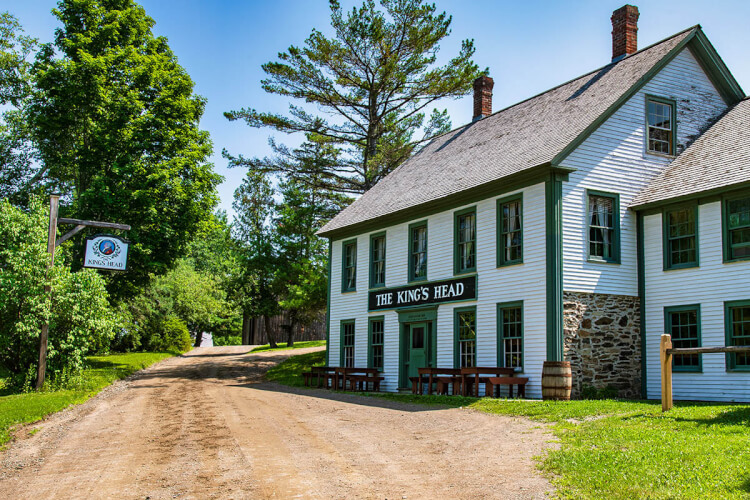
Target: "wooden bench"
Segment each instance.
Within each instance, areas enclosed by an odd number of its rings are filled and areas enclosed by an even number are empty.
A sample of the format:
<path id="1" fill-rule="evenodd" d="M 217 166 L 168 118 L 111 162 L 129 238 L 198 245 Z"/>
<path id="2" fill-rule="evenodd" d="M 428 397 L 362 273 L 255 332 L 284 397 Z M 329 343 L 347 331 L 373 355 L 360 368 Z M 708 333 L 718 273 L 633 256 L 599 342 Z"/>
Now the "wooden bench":
<path id="1" fill-rule="evenodd" d="M 380 384 L 384 377 L 382 376 L 377 368 L 347 368 L 346 370 L 343 389 L 345 390 L 346 380 L 348 380 L 351 391 L 352 390 L 368 391 L 368 384 L 372 384 L 372 391 L 380 391 Z"/>
<path id="2" fill-rule="evenodd" d="M 460 386 L 462 379 L 460 369 L 448 368 L 424 367 L 418 369 L 419 377 L 411 377 L 412 385 L 412 393 L 421 395 L 423 392 L 422 385 L 426 383 L 428 388 L 427 393 L 431 396 L 433 388 L 433 384 L 436 384 L 436 392 L 439 394 L 449 394 L 448 389 L 452 387 L 452 394 L 456 395 L 460 393 Z"/>
<path id="3" fill-rule="evenodd" d="M 504 376 L 502 377 L 487 377 L 485 381 L 485 390 L 486 396 L 495 397 L 495 388 L 505 385 L 507 385 L 509 389 L 509 397 L 513 399 L 513 385 L 518 385 L 517 391 L 518 397 L 522 397 L 525 398 L 525 387 L 529 379 L 525 377 Z"/>
<path id="4" fill-rule="evenodd" d="M 411 384 L 411 388 L 412 394 L 416 395 L 421 393 L 420 390 L 421 384 L 428 383 L 428 379 L 426 376 L 422 376 L 420 382 L 420 377 L 408 377 Z"/>
<path id="5" fill-rule="evenodd" d="M 384 379 L 377 368 L 338 367 L 335 369 L 336 375 L 334 380 L 334 384 L 337 389 L 346 390 L 348 389 L 353 390 L 369 391 L 369 384 L 372 384 L 373 391 L 380 391 L 380 383 Z"/>
<path id="6" fill-rule="evenodd" d="M 460 369 L 462 377 L 462 395 L 469 396 L 479 397 L 479 384 L 485 383 L 485 393 L 489 394 L 487 384 L 488 378 L 495 378 L 510 377 L 515 374 L 515 369 L 507 367 L 465 367 Z"/>

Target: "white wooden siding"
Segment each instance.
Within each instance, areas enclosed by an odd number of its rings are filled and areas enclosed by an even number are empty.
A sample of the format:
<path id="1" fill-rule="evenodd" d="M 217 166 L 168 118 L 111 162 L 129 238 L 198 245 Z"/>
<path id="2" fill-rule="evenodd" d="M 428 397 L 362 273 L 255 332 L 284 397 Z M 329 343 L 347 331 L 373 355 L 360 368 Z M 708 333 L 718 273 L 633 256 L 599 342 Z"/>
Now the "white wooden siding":
<path id="1" fill-rule="evenodd" d="M 575 168 L 567 183 L 563 183 L 563 223 L 564 289 L 569 291 L 637 296 L 637 282 L 635 214 L 627 209 L 633 198 L 658 172 L 670 162 L 669 158 L 645 153 L 645 103 L 647 94 L 673 99 L 677 106 L 677 133 L 678 151 L 695 138 L 708 123 L 726 109 L 726 105 L 688 49 L 684 50 L 619 109 L 562 162 L 563 166 Z M 587 262 L 586 189 L 620 193 L 621 264 Z"/>
<path id="2" fill-rule="evenodd" d="M 664 308 L 681 305 L 700 304 L 701 337 L 703 347 L 725 346 L 724 301 L 750 300 L 750 261 L 723 263 L 722 245 L 721 203 L 715 202 L 699 206 L 699 268 L 663 271 L 663 234 L 661 214 L 646 216 L 644 220 L 646 288 L 646 328 L 647 340 L 646 359 L 648 374 L 647 396 L 652 399 L 660 399 L 660 378 L 659 351 L 660 335 L 665 332 L 664 319 Z M 673 378 L 674 399 L 724 401 L 750 401 L 750 373 L 726 372 L 725 354 L 703 354 L 703 373 L 675 372 Z"/>
<path id="3" fill-rule="evenodd" d="M 428 281 L 453 278 L 453 230 L 454 212 L 470 206 L 477 206 L 477 252 L 478 300 L 439 305 L 437 312 L 437 366 L 453 368 L 453 312 L 455 308 L 475 305 L 477 309 L 477 365 L 497 366 L 496 303 L 524 301 L 524 374 L 530 378 L 527 395 L 531 397 L 541 397 L 541 372 L 546 353 L 546 289 L 544 183 L 522 189 L 523 197 L 523 222 L 524 264 L 496 268 L 496 200 L 519 192 L 510 192 L 466 206 L 428 216 Z M 355 357 L 357 366 L 366 366 L 368 317 L 385 315 L 384 377 L 383 390 L 394 391 L 398 388 L 399 334 L 398 314 L 394 311 L 367 313 L 367 296 L 369 281 L 369 233 L 357 236 L 357 292 L 341 293 L 342 242 L 351 238 L 334 241 L 332 259 L 330 361 L 334 366 L 339 364 L 340 340 L 340 321 L 346 319 L 355 319 Z M 408 225 L 424 219 L 417 219 L 386 228 L 386 287 L 406 286 L 408 267 Z"/>

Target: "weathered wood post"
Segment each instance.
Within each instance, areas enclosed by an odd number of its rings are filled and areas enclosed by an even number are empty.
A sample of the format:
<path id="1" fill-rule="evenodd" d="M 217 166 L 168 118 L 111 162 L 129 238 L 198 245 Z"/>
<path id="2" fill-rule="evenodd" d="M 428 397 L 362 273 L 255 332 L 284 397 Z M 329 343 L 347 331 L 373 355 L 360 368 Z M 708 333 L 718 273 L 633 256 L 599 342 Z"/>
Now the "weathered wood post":
<path id="1" fill-rule="evenodd" d="M 672 389 L 672 354 L 667 351 L 672 348 L 671 335 L 667 334 L 661 334 L 660 351 L 661 368 L 662 406 L 662 410 L 665 411 L 671 410 L 673 406 Z"/>
<path id="2" fill-rule="evenodd" d="M 44 383 L 46 374 L 46 363 L 48 339 L 49 319 L 51 312 L 51 286 L 50 282 L 52 269 L 54 264 L 54 256 L 56 244 L 56 234 L 60 195 L 54 193 L 50 198 L 49 230 L 48 235 L 48 258 L 46 278 L 47 282 L 44 287 L 46 299 L 50 301 L 50 307 L 46 310 L 47 315 L 41 329 L 40 338 L 38 373 L 36 388 L 41 389 Z"/>

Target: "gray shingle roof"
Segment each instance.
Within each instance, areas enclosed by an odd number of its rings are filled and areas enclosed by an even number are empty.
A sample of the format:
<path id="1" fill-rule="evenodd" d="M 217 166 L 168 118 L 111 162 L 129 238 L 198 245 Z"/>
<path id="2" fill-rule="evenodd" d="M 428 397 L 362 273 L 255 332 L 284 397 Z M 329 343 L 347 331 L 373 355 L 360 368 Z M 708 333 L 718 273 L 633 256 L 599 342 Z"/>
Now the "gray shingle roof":
<path id="1" fill-rule="evenodd" d="M 630 207 L 637 207 L 709 191 L 719 190 L 733 185 L 750 182 L 750 99 L 741 101 L 715 123 L 680 155 L 633 200 Z"/>
<path id="2" fill-rule="evenodd" d="M 550 162 L 611 106 L 626 93 L 674 48 L 700 28 L 694 27 L 597 70 L 436 138 L 419 152 L 396 169 L 334 218 L 318 232 L 323 235 L 468 190 L 492 181 Z"/>

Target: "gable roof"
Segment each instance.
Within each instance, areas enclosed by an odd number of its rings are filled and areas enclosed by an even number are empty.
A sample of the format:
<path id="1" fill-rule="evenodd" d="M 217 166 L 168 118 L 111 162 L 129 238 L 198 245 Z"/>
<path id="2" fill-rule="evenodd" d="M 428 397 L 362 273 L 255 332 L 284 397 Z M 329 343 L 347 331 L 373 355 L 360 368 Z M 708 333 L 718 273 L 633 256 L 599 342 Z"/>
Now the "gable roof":
<path id="1" fill-rule="evenodd" d="M 695 26 L 615 62 L 474 122 L 437 137 L 341 212 L 317 233 L 323 236 L 333 237 L 365 230 L 385 219 L 391 224 L 403 222 L 420 216 L 416 208 L 434 205 L 440 200 L 451 198 L 459 199 L 470 190 L 476 190 L 494 181 L 525 173 L 541 166 L 555 166 L 598 126 L 690 42 L 695 39 L 707 56 L 697 53 L 699 60 L 712 66 L 713 80 L 722 80 L 717 88 L 735 101 L 744 95 L 701 31 L 700 26 Z"/>
<path id="2" fill-rule="evenodd" d="M 750 183 L 750 99 L 746 98 L 726 113 L 682 153 L 633 200 L 630 207 L 641 209 L 668 201 L 674 201 L 702 193 L 718 192 L 734 186 Z"/>

